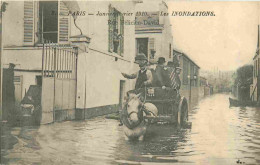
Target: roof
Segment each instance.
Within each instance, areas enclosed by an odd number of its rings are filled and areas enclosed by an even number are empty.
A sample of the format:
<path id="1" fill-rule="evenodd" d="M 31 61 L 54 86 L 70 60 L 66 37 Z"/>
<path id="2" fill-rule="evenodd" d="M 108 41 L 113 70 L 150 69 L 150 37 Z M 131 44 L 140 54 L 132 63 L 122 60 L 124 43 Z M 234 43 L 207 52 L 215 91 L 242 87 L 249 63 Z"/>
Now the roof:
<path id="1" fill-rule="evenodd" d="M 257 48 L 255 55 L 253 58 L 253 61 L 259 54 L 259 48 Z"/>
<path id="2" fill-rule="evenodd" d="M 173 52 L 181 55 L 188 59 L 190 61 L 200 69 L 200 68 L 189 56 L 184 53 L 173 49 Z"/>

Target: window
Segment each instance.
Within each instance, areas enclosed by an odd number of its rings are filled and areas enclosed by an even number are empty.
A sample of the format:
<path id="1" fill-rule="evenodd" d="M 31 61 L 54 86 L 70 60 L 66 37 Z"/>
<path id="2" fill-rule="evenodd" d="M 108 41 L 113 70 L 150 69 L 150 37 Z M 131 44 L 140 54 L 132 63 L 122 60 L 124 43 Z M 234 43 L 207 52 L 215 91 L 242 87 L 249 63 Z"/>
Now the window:
<path id="1" fill-rule="evenodd" d="M 69 28 L 70 20 L 69 11 L 67 7 L 65 6 L 64 2 L 58 1 L 24 1 L 24 45 L 33 45 L 36 43 L 67 43 L 69 40 Z"/>
<path id="2" fill-rule="evenodd" d="M 155 57 L 156 49 L 155 38 L 149 38 L 148 41 L 149 46 L 149 50 L 148 55 L 150 59 L 154 59 Z"/>
<path id="3" fill-rule="evenodd" d="M 41 44 L 42 43 L 57 43 L 58 41 L 58 2 L 56 1 L 40 1 L 39 4 L 39 30 L 40 36 L 39 36 Z"/>
<path id="4" fill-rule="evenodd" d="M 42 76 L 36 76 L 36 85 L 42 86 Z"/>
<path id="5" fill-rule="evenodd" d="M 187 59 L 183 57 L 183 83 L 184 85 L 188 85 L 189 80 L 188 78 L 188 74 L 189 70 L 188 72 L 189 66 L 188 67 L 189 63 Z"/>
<path id="6" fill-rule="evenodd" d="M 110 23 L 109 24 L 109 45 L 109 52 L 113 52 L 118 54 L 122 56 L 123 56 L 124 46 L 124 18 L 122 14 L 117 10 L 110 5 L 109 8 L 109 22 L 112 22 Z"/>
<path id="7" fill-rule="evenodd" d="M 193 65 L 190 61 L 190 78 L 193 80 L 189 82 L 191 82 L 191 86 L 194 86 L 195 83 L 194 80 L 195 82 L 194 77 L 194 63 Z"/>
<path id="8" fill-rule="evenodd" d="M 196 79 L 194 81 L 194 86 L 197 86 L 198 84 L 199 77 L 198 76 L 198 69 L 195 65 L 194 67 L 194 75 L 196 75 Z"/>
<path id="9" fill-rule="evenodd" d="M 137 38 L 136 41 L 136 55 L 137 55 L 141 53 L 145 54 L 146 57 L 148 57 L 148 38 Z"/>

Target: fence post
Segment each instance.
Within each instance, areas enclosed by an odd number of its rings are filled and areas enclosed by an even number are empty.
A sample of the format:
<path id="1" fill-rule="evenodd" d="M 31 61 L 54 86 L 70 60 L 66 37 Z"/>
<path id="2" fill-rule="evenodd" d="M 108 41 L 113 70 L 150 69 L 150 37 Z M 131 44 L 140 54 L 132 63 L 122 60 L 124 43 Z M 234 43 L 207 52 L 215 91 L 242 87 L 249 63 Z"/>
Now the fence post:
<path id="1" fill-rule="evenodd" d="M 56 60 L 57 62 L 56 57 L 56 52 L 57 48 L 56 47 L 52 48 L 54 49 L 54 72 L 53 70 L 54 78 L 54 90 L 53 105 L 53 124 L 55 121 L 55 92 L 56 88 L 55 90 L 56 86 Z"/>

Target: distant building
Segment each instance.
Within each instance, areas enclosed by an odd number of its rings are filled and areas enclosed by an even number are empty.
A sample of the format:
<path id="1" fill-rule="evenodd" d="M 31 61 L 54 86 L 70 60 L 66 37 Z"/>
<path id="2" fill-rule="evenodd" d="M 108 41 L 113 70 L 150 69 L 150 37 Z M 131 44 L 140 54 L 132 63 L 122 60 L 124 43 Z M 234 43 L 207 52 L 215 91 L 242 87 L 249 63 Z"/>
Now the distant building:
<path id="1" fill-rule="evenodd" d="M 135 28 L 136 48 L 136 54 L 140 53 L 144 53 L 148 58 L 149 62 L 156 62 L 159 57 L 164 57 L 168 61 L 172 61 L 173 59 L 172 53 L 173 45 L 172 28 L 170 23 L 169 16 L 162 16 L 159 12 L 168 12 L 168 8 L 167 4 L 163 1 L 153 1 L 155 2 L 148 1 L 144 1 L 144 3 L 140 3 L 136 5 L 136 16 L 135 20 L 136 24 Z M 146 12 L 139 12 L 144 11 Z"/>
<path id="2" fill-rule="evenodd" d="M 200 89 L 199 94 L 200 92 L 200 97 L 208 96 L 209 95 L 213 94 L 212 91 L 213 93 L 212 88 L 213 90 L 212 86 L 208 83 L 208 80 L 204 77 L 200 76 L 200 80 L 199 78 L 200 84 Z"/>

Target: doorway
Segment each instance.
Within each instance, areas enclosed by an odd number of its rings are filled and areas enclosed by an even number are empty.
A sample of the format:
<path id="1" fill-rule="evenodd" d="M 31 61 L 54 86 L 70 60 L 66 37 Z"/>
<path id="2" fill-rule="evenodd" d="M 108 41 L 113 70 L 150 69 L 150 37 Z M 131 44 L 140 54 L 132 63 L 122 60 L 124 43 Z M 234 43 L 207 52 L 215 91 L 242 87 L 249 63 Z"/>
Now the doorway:
<path id="1" fill-rule="evenodd" d="M 120 86 L 119 101 L 119 110 L 123 108 L 123 106 L 122 108 L 124 100 L 125 92 L 125 80 L 120 80 Z"/>

